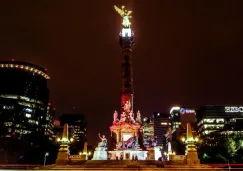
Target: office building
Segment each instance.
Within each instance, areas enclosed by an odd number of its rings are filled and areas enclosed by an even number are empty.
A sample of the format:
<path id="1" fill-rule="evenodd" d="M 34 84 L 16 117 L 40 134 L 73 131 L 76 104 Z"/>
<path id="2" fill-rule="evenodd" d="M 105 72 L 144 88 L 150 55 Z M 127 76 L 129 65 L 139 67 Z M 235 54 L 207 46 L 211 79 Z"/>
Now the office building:
<path id="1" fill-rule="evenodd" d="M 154 125 L 154 135 L 157 139 L 157 146 L 166 146 L 168 142 L 170 133 L 169 133 L 171 126 L 171 119 L 169 114 L 160 113 L 156 112 L 155 111 L 153 115 Z"/>
<path id="2" fill-rule="evenodd" d="M 30 145 L 33 147 L 39 147 L 42 139 L 43 139 L 46 130 L 48 129 L 48 137 L 51 130 L 48 128 L 49 124 L 46 119 L 51 117 L 52 113 L 48 108 L 49 95 L 49 91 L 47 85 L 47 80 L 50 78 L 47 74 L 46 70 L 35 65 L 28 63 L 16 61 L 5 61 L 0 63 L 0 76 L 1 80 L 0 89 L 0 133 L 1 141 L 3 141 L 10 145 L 11 144 L 7 142 L 17 143 L 15 148 L 15 152 L 22 151 L 24 147 L 21 147 L 21 143 L 27 146 Z M 6 145 L 4 148 L 7 149 Z"/>
<path id="3" fill-rule="evenodd" d="M 152 118 L 146 117 L 143 120 L 143 143 L 144 147 L 149 148 L 149 147 L 153 147 L 157 146 L 157 139 L 154 134 L 154 120 Z"/>
<path id="4" fill-rule="evenodd" d="M 207 137 L 208 135 L 213 134 L 220 134 L 222 135 L 227 133 L 228 134 L 243 134 L 243 107 L 239 106 L 203 106 L 198 109 L 197 114 L 197 124 L 200 137 L 201 136 Z"/>
<path id="5" fill-rule="evenodd" d="M 70 147 L 70 150 L 72 154 L 78 154 L 82 148 L 84 144 L 87 140 L 87 129 L 86 131 L 87 124 L 85 116 L 83 114 L 75 113 L 71 113 L 69 114 L 62 114 L 60 117 L 60 125 L 63 126 L 66 122 L 69 126 L 71 130 L 72 128 L 72 136 L 74 139 L 74 141 Z"/>
<path id="6" fill-rule="evenodd" d="M 177 107 L 172 107 L 170 111 L 170 114 L 172 126 L 172 132 L 173 134 L 176 130 L 177 129 L 179 128 L 181 124 L 180 115 L 180 107 L 179 107 L 175 106 Z"/>
<path id="7" fill-rule="evenodd" d="M 55 111 L 56 109 L 51 106 L 51 103 L 48 103 L 46 117 L 45 122 L 46 120 L 45 129 L 45 135 L 50 139 L 48 140 L 55 141 L 54 133 L 53 128 L 54 130 L 54 123 Z"/>

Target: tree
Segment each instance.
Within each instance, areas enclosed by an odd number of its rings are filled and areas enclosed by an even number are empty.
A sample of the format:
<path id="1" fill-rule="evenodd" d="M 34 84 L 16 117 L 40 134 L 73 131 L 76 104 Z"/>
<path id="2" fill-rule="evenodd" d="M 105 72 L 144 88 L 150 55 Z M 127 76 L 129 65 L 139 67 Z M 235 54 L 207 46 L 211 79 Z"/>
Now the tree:
<path id="1" fill-rule="evenodd" d="M 231 158 L 233 158 L 236 154 L 237 152 L 236 143 L 233 138 L 228 138 L 225 142 L 224 146 L 225 146 L 227 152 L 227 156 Z"/>
<path id="2" fill-rule="evenodd" d="M 185 143 L 184 145 L 181 141 L 177 140 L 172 140 L 172 141 L 171 145 L 173 150 L 177 152 L 175 153 L 179 155 L 184 155 L 185 153 Z"/>
<path id="3" fill-rule="evenodd" d="M 226 163 L 227 161 L 227 159 L 222 155 L 218 153 L 215 157 L 215 161 L 219 163 Z"/>

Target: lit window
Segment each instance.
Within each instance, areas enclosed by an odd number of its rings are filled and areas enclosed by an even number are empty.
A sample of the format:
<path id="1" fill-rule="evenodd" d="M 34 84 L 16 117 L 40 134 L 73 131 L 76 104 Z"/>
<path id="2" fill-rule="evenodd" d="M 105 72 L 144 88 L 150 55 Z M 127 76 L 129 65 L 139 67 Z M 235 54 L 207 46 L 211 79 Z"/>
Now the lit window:
<path id="1" fill-rule="evenodd" d="M 28 120 L 29 123 L 31 123 L 35 124 L 36 122 L 33 120 Z"/>
<path id="2" fill-rule="evenodd" d="M 18 102 L 19 105 L 25 106 L 31 108 L 32 107 L 36 107 L 36 105 L 34 104 L 29 103 L 25 102 Z"/>
<path id="3" fill-rule="evenodd" d="M 24 115 L 28 118 L 32 117 L 31 116 L 31 114 L 27 113 Z"/>
<path id="4" fill-rule="evenodd" d="M 9 95 L 1 95 L 1 97 L 9 99 L 17 99 L 18 97 L 19 96 Z"/>
<path id="5" fill-rule="evenodd" d="M 20 96 L 20 98 L 21 100 L 30 101 L 30 98 L 24 96 Z"/>
<path id="6" fill-rule="evenodd" d="M 216 119 L 216 123 L 224 123 L 224 119 L 222 118 L 220 119 Z"/>
<path id="7" fill-rule="evenodd" d="M 161 125 L 168 125 L 168 123 L 166 122 L 161 122 Z"/>
<path id="8" fill-rule="evenodd" d="M 204 123 L 211 123 L 215 122 L 215 119 L 203 119 Z"/>
<path id="9" fill-rule="evenodd" d="M 3 109 L 14 109 L 14 106 L 5 106 L 4 104 Z"/>
<path id="10" fill-rule="evenodd" d="M 4 122 L 4 125 L 7 126 L 12 126 L 14 124 L 11 122 Z"/>

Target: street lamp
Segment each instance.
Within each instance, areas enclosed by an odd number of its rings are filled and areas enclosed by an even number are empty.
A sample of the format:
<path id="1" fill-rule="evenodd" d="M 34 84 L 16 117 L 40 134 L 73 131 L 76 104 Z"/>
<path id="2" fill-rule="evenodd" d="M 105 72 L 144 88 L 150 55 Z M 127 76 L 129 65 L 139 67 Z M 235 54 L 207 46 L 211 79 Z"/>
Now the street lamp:
<path id="1" fill-rule="evenodd" d="M 46 164 L 46 157 L 50 155 L 49 154 L 47 151 L 44 156 L 44 168 Z"/>

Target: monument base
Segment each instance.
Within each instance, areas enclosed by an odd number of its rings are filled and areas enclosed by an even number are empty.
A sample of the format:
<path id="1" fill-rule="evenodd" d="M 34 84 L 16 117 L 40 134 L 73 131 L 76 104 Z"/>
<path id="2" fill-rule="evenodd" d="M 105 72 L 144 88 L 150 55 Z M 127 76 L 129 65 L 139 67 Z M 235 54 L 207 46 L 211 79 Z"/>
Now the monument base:
<path id="1" fill-rule="evenodd" d="M 198 159 L 198 155 L 197 151 L 189 151 L 187 154 L 187 160 L 186 158 L 187 164 L 188 165 L 199 165 L 200 164 L 200 160 Z"/>
<path id="2" fill-rule="evenodd" d="M 174 165 L 172 164 L 177 165 L 186 165 L 187 164 L 186 160 L 186 156 L 184 155 L 169 155 L 169 159 L 168 163 Z"/>
<path id="3" fill-rule="evenodd" d="M 106 147 L 97 147 L 94 152 L 94 154 L 92 160 L 107 160 L 107 154 Z"/>
<path id="4" fill-rule="evenodd" d="M 83 160 L 87 160 L 87 155 L 86 154 L 82 154 L 80 155 L 70 155 L 69 158 L 71 161 L 78 161 Z"/>
<path id="5" fill-rule="evenodd" d="M 148 150 L 147 156 L 147 160 L 156 160 L 155 157 L 155 152 L 154 147 L 150 147 L 146 149 Z"/>
<path id="6" fill-rule="evenodd" d="M 69 152 L 67 151 L 59 151 L 58 154 L 56 161 L 56 164 L 59 165 L 67 165 L 69 162 Z"/>
<path id="7" fill-rule="evenodd" d="M 123 156 L 123 160 L 132 160 L 132 156 L 135 156 L 133 157 L 137 156 L 138 158 L 138 160 L 147 160 L 147 155 L 148 151 L 132 150 L 118 150 L 114 151 L 110 151 L 107 153 L 109 153 L 111 157 L 110 160 L 116 160 L 116 158 L 117 156 L 119 161 L 120 159 L 121 154 Z"/>

